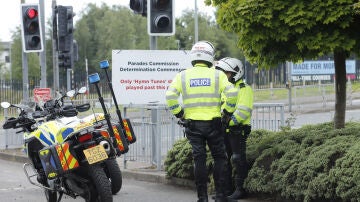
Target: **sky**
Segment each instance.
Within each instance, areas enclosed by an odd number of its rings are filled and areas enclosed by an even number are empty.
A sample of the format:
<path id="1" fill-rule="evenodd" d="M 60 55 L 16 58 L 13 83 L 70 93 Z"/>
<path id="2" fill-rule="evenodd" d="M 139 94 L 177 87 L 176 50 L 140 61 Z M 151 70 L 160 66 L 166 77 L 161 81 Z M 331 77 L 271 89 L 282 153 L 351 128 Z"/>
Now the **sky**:
<path id="1" fill-rule="evenodd" d="M 21 0 L 6 0 L 6 5 L 0 13 L 0 41 L 11 41 L 11 34 L 15 29 L 16 27 L 21 25 L 20 18 L 21 14 L 20 10 Z M 56 5 L 69 6 L 73 6 L 74 13 L 79 13 L 85 8 L 88 3 L 95 3 L 100 6 L 103 2 L 110 6 L 115 5 L 121 5 L 129 7 L 129 0 L 56 0 Z M 183 10 L 188 9 L 193 10 L 195 7 L 195 1 L 197 2 L 197 6 L 199 11 L 212 15 L 214 11 L 214 8 L 210 6 L 205 6 L 204 0 L 175 0 L 175 17 L 181 16 Z M 43 0 L 45 3 L 45 23 L 51 16 L 51 10 L 53 0 Z M 25 3 L 39 3 L 40 0 L 25 0 Z M 74 18 L 75 22 L 79 16 L 75 16 Z"/>

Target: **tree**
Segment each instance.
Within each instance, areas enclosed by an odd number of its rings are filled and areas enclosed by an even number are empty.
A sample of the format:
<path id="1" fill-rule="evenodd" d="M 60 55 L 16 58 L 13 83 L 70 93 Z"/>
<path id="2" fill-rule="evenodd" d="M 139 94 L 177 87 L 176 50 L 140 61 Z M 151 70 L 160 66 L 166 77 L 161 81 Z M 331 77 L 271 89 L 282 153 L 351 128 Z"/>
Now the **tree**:
<path id="1" fill-rule="evenodd" d="M 359 0 L 318 0 L 308 1 L 302 0 L 298 1 L 278 0 L 269 1 L 263 0 L 205 0 L 208 5 L 212 3 L 214 6 L 218 6 L 217 22 L 223 29 L 237 33 L 239 39 L 237 44 L 243 51 L 248 60 L 252 63 L 256 63 L 263 68 L 270 68 L 284 62 L 289 61 L 297 62 L 307 59 L 313 59 L 328 54 L 334 54 L 335 74 L 335 89 L 336 94 L 334 122 L 334 128 L 345 128 L 346 90 L 346 75 L 345 60 L 353 53 L 358 55 L 360 48 L 360 17 L 354 6 Z"/>
<path id="2" fill-rule="evenodd" d="M 103 3 L 99 8 L 96 4 L 89 3 L 84 10 L 76 14 L 79 18 L 74 27 L 74 38 L 77 42 L 78 46 L 79 60 L 74 65 L 74 80 L 77 86 L 82 85 L 86 82 L 85 61 L 86 58 L 88 62 L 89 74 L 97 72 L 100 60 L 111 60 L 112 54 L 112 50 L 119 49 L 139 49 L 144 50 L 149 49 L 149 36 L 147 32 L 147 21 L 145 17 L 135 14 L 129 8 L 122 6 L 114 6 L 110 7 Z M 236 34 L 227 32 L 219 28 L 215 21 L 211 17 L 199 12 L 198 20 L 199 24 L 199 40 L 208 40 L 214 43 L 217 50 L 217 58 L 228 56 L 243 58 L 241 50 L 237 48 L 233 41 L 237 40 Z M 158 50 L 175 50 L 179 49 L 189 50 L 194 42 L 194 12 L 189 10 L 176 20 L 176 35 L 167 37 L 157 37 Z M 12 70 L 13 79 L 20 81 L 22 80 L 22 61 L 21 36 L 20 27 L 17 27 L 12 36 Z M 46 42 L 47 82 L 49 86 L 53 85 L 53 77 L 52 30 L 48 28 L 47 33 Z M 29 77 L 40 78 L 39 56 L 34 53 L 28 54 Z M 60 88 L 66 87 L 66 69 L 60 68 L 59 73 Z M 52 19 L 48 19 L 48 27 L 52 27 Z"/>
<path id="3" fill-rule="evenodd" d="M 224 57 L 236 57 L 242 59 L 244 58 L 241 50 L 237 48 L 234 42 L 238 37 L 233 33 L 228 32 L 223 30 L 219 28 L 215 21 L 209 16 L 204 13 L 198 12 L 198 30 L 199 34 L 198 39 L 201 40 L 205 40 L 209 41 L 214 44 L 216 51 L 216 58 L 220 59 Z M 194 42 L 194 31 L 195 27 L 194 22 L 194 10 L 184 10 L 181 17 L 177 19 L 176 26 L 176 31 L 175 35 L 176 39 L 179 39 L 180 47 L 181 49 L 190 50 Z"/>
<path id="4" fill-rule="evenodd" d="M 84 70 L 85 65 L 84 60 L 87 57 L 89 66 L 89 73 L 96 72 L 99 65 L 99 61 L 111 58 L 112 54 L 111 50 L 120 49 L 140 49 L 144 50 L 149 49 L 149 36 L 147 32 L 147 21 L 145 17 L 135 14 L 129 9 L 123 6 L 114 6 L 110 7 L 103 3 L 100 7 L 90 3 L 79 15 L 80 19 L 76 22 L 74 36 L 79 46 L 79 61 L 75 63 L 75 75 L 75 80 L 84 80 Z M 216 22 L 208 16 L 200 12 L 198 17 L 199 25 L 199 40 L 207 40 L 213 42 L 217 50 L 217 57 L 219 58 L 227 56 L 243 58 L 241 51 L 236 46 L 233 42 L 237 37 L 234 33 L 230 33 L 218 28 Z M 164 37 L 157 37 L 157 48 L 160 50 L 177 50 L 178 48 L 186 50 L 190 50 L 194 42 L 194 12 L 189 10 L 184 12 L 182 16 L 176 20 L 176 32 L 174 36 Z"/>
<path id="5" fill-rule="evenodd" d="M 11 70 L 12 78 L 13 80 L 22 81 L 22 51 L 21 36 L 21 32 L 20 27 L 17 27 L 15 32 L 12 33 L 12 37 L 11 37 L 13 42 L 11 46 L 12 69 Z M 39 79 L 40 77 L 40 72 L 39 57 L 37 53 L 27 53 L 28 71 L 28 73 L 30 80 Z"/>

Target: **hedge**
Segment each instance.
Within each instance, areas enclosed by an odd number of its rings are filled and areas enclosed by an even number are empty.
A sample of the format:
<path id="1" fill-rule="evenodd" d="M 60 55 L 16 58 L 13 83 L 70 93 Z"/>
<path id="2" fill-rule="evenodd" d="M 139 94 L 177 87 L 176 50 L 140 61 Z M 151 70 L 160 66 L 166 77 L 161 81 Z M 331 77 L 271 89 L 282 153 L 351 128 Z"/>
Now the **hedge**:
<path id="1" fill-rule="evenodd" d="M 298 129 L 285 129 L 279 132 L 274 132 L 263 130 L 253 130 L 248 140 L 247 153 L 249 169 L 248 177 L 245 182 L 245 187 L 247 191 L 256 195 L 269 197 L 275 201 L 360 201 L 360 124 L 355 122 L 347 122 L 345 128 L 334 130 L 332 122 L 320 124 L 304 126 Z M 193 180 L 193 161 L 191 153 L 191 146 L 186 139 L 181 139 L 175 143 L 174 147 L 169 151 L 165 163 L 165 170 L 168 176 Z M 209 181 L 212 181 L 211 177 L 213 161 L 209 152 L 208 153 Z M 213 184 L 211 184 L 209 189 L 213 190 Z"/>

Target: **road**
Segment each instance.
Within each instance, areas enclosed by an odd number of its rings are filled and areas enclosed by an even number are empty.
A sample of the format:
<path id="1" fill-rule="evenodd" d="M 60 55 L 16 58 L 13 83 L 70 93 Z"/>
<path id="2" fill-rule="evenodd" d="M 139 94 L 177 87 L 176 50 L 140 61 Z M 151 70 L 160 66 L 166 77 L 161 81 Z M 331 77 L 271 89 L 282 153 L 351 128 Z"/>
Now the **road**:
<path id="1" fill-rule="evenodd" d="M 142 181 L 138 181 L 130 179 L 123 179 L 123 186 L 120 192 L 114 196 L 114 201 L 123 202 L 170 202 L 168 201 L 185 202 L 196 201 L 196 192 L 187 188 L 155 183 L 151 183 Z M 1 201 L 5 201 L 10 202 L 10 201 L 23 202 L 37 202 L 46 201 L 45 197 L 41 188 L 31 185 L 26 178 L 22 167 L 23 163 L 1 160 L 0 158 L 0 191 Z M 84 201 L 83 199 L 79 198 L 74 199 L 70 197 L 64 196 L 62 201 L 66 202 L 75 201 Z"/>
<path id="2" fill-rule="evenodd" d="M 308 114 L 298 114 L 295 112 L 293 117 L 295 118 L 294 125 L 291 127 L 295 128 L 298 128 L 305 125 L 323 123 L 332 121 L 334 116 L 334 111 L 329 111 L 331 112 L 320 112 Z M 345 120 L 346 122 L 353 121 L 360 122 L 360 112 L 359 108 L 354 110 L 346 110 L 346 115 Z M 286 119 L 290 117 L 288 113 L 285 118 Z"/>

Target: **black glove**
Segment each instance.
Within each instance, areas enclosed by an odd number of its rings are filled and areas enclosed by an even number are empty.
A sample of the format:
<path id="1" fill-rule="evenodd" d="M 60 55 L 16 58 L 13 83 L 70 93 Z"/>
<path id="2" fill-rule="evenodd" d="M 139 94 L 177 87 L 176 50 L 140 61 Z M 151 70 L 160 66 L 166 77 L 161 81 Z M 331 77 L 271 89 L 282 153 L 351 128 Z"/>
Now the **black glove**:
<path id="1" fill-rule="evenodd" d="M 231 119 L 232 113 L 230 113 L 226 110 L 224 109 L 222 114 L 221 121 L 222 125 L 227 127 Z"/>
<path id="2" fill-rule="evenodd" d="M 175 114 L 176 117 L 180 119 L 183 118 L 184 114 L 184 112 L 182 108 L 181 111 L 179 113 Z"/>

